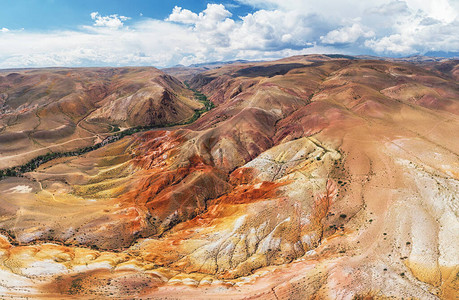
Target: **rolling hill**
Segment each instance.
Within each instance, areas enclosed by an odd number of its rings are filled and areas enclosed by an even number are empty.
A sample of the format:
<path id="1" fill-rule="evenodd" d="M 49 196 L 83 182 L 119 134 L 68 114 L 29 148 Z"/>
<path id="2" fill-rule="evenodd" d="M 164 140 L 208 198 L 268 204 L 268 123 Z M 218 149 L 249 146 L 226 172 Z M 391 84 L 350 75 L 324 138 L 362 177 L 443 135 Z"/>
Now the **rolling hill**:
<path id="1" fill-rule="evenodd" d="M 20 177 L 10 177 L 0 181 L 1 272 L 11 277 L 1 283 L 0 291 L 13 296 L 78 297 L 253 299 L 454 299 L 459 289 L 459 180 L 458 159 L 459 105 L 458 60 L 412 62 L 311 55 L 290 57 L 276 61 L 230 64 L 200 72 L 187 81 L 191 89 L 201 91 L 217 106 L 189 125 L 137 133 L 84 154 L 55 159 Z M 28 152 L 42 145 L 50 145 L 88 134 L 108 134 L 111 126 L 163 125 L 188 119 L 201 106 L 181 82 L 154 69 L 56 70 L 36 70 L 1 76 L 0 87 L 3 94 L 2 135 L 10 152 L 1 153 L 0 159 L 16 151 Z M 4 138 L 22 132 L 22 138 Z M 51 134 L 52 130 L 68 134 Z"/>
<path id="2" fill-rule="evenodd" d="M 58 152 L 72 150 L 93 144 L 103 139 L 120 128 L 128 128 L 138 126 L 157 126 L 180 122 L 192 117 L 195 109 L 201 108 L 202 104 L 194 100 L 190 91 L 178 80 L 154 68 L 88 68 L 84 69 L 39 69 L 6 71 L 0 72 L 0 162 L 0 169 L 21 164 L 37 156 L 51 151 Z"/>

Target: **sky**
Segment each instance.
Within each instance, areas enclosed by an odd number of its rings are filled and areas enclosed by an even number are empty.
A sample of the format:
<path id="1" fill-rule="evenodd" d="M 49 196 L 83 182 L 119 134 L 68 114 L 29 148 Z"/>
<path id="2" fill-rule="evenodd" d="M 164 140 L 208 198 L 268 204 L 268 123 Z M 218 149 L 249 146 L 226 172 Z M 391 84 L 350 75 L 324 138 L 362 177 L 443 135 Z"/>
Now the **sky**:
<path id="1" fill-rule="evenodd" d="M 241 59 L 252 60 L 274 59 L 288 56 L 313 53 L 386 56 L 395 57 L 418 55 L 459 56 L 459 0 L 246 0 L 200 1 L 196 0 L 34 0 L 0 0 L 0 68 L 44 67 L 121 66 L 138 66 L 149 65 L 159 67 Z"/>

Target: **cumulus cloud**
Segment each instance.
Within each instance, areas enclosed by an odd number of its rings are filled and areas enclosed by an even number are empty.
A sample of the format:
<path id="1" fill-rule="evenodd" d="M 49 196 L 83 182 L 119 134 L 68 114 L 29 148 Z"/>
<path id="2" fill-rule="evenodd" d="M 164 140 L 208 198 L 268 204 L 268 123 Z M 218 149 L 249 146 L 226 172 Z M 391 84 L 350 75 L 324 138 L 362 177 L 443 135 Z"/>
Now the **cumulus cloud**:
<path id="1" fill-rule="evenodd" d="M 108 16 L 102 16 L 97 12 L 92 12 L 90 15 L 92 20 L 94 20 L 94 26 L 101 27 L 105 27 L 113 29 L 117 29 L 123 26 L 124 24 L 123 22 L 130 19 L 129 17 L 123 16 L 118 16 L 117 14 L 113 14 Z"/>
<path id="2" fill-rule="evenodd" d="M 447 1 L 439 1 L 434 3 L 430 1 L 421 1 L 407 0 L 406 5 L 406 9 L 403 14 L 392 16 L 392 25 L 389 32 L 377 36 L 364 42 L 365 46 L 378 54 L 394 55 L 401 55 L 422 54 L 431 51 L 453 52 L 459 50 L 459 37 L 456 32 L 459 32 L 459 25 L 458 10 L 451 7 Z"/>
<path id="3" fill-rule="evenodd" d="M 165 21 L 170 21 L 187 24 L 193 24 L 202 26 L 205 28 L 209 28 L 214 26 L 215 24 L 232 16 L 232 14 L 226 9 L 224 5 L 220 4 L 208 4 L 206 9 L 198 14 L 194 13 L 189 10 L 180 8 L 182 7 L 175 6 L 172 13 Z"/>
<path id="4" fill-rule="evenodd" d="M 115 14 L 102 17 L 97 11 L 88 16 L 91 26 L 82 26 L 75 30 L 39 32 L 12 29 L 6 34 L 0 34 L 0 67 L 82 66 L 89 65 L 152 65 L 161 67 L 182 64 L 186 65 L 208 61 L 243 59 L 256 60 L 311 53 L 327 53 L 397 55 L 421 54 L 430 51 L 457 51 L 459 47 L 459 4 L 451 0 L 378 0 L 372 1 L 346 0 L 307 1 L 301 0 L 237 0 L 254 7 L 254 12 L 240 16 L 232 15 L 230 7 L 220 4 L 210 4 L 202 11 L 194 11 L 176 6 L 163 21 L 144 17 L 130 21 L 129 26 L 124 26 L 129 17 Z M 8 31 L 1 29 L 1 33 Z"/>
<path id="5" fill-rule="evenodd" d="M 388 55 L 395 54 L 403 55 L 422 54 L 431 51 L 436 51 L 453 52 L 459 50 L 459 38 L 457 34 L 459 27 L 459 21 L 451 23 L 427 22 L 423 22 L 425 19 L 419 16 L 415 16 L 396 26 L 394 33 L 378 38 L 376 38 L 365 41 L 365 46 L 371 49 L 377 53 L 388 54 Z"/>
<path id="6" fill-rule="evenodd" d="M 458 50 L 458 35 L 452 32 L 459 32 L 459 1 L 453 0 L 380 0 L 370 1 L 350 0 L 344 1 L 340 0 L 314 1 L 292 0 L 237 0 L 239 2 L 263 9 L 274 11 L 300 11 L 304 14 L 315 15 L 321 20 L 325 20 L 321 27 L 314 26 L 314 31 L 326 30 L 328 25 L 328 31 L 323 33 L 316 42 L 325 45 L 335 45 L 339 50 L 351 48 L 353 53 L 358 54 L 364 52 L 379 55 L 400 55 L 421 54 L 431 51 L 453 52 Z M 358 24 L 351 21 L 359 18 Z"/>
<path id="7" fill-rule="evenodd" d="M 197 14 L 192 12 L 192 11 L 185 9 L 180 8 L 182 7 L 175 6 L 171 14 L 166 20 L 166 21 L 170 21 L 175 22 L 186 24 L 195 24 L 198 20 L 199 18 Z"/>
<path id="8" fill-rule="evenodd" d="M 0 32 L 8 32 L 9 30 L 10 29 L 4 27 L 0 29 Z"/>
<path id="9" fill-rule="evenodd" d="M 76 31 L 58 31 L 42 33 L 36 33 L 24 31 L 11 33 L 1 37 L 1 43 L 7 45 L 14 45 L 14 47 L 0 47 L 0 67 L 7 68 L 20 67 L 73 66 L 92 66 L 96 65 L 103 66 L 143 65 L 165 66 L 174 64 L 188 54 L 202 52 L 196 38 L 188 33 L 184 28 L 157 20 L 149 20 L 134 25 L 130 28 L 122 28 L 115 30 L 108 30 L 104 28 L 96 27 L 86 30 Z"/>
<path id="10" fill-rule="evenodd" d="M 342 27 L 338 29 L 328 32 L 326 36 L 321 36 L 320 39 L 323 43 L 328 44 L 339 44 L 352 43 L 356 42 L 359 38 L 363 37 L 364 38 L 368 38 L 374 36 L 374 32 L 370 30 L 364 30 L 360 24 L 357 23 L 347 27 Z"/>

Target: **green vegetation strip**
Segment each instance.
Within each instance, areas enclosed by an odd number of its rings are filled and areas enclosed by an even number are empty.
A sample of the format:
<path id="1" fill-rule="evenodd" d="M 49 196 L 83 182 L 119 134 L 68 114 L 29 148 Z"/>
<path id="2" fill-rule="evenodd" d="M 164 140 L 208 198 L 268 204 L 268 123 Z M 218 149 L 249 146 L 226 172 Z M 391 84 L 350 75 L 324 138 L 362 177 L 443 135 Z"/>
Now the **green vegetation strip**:
<path id="1" fill-rule="evenodd" d="M 179 123 L 175 123 L 163 125 L 143 126 L 132 127 L 123 131 L 117 132 L 106 138 L 101 142 L 94 145 L 67 152 L 52 152 L 42 155 L 36 157 L 30 161 L 22 165 L 1 170 L 0 171 L 0 180 L 7 177 L 16 177 L 20 176 L 24 173 L 32 171 L 39 167 L 39 166 L 56 158 L 77 156 L 100 148 L 108 144 L 119 140 L 126 136 L 136 133 L 153 129 L 177 126 L 190 124 L 194 122 L 204 113 L 214 108 L 214 105 L 205 95 L 198 91 L 190 88 L 186 82 L 187 89 L 188 88 L 194 92 L 194 97 L 204 104 L 204 108 L 195 111 L 192 117 L 186 121 Z M 118 126 L 114 125 L 113 127 L 113 131 L 119 131 Z"/>

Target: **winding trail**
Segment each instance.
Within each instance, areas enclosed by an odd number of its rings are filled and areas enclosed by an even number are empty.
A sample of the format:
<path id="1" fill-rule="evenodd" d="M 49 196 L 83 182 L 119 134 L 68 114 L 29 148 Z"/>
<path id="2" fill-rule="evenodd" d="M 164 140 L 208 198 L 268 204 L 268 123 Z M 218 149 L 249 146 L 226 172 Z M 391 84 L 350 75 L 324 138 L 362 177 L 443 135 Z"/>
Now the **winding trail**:
<path id="1" fill-rule="evenodd" d="M 66 144 L 71 143 L 78 140 L 83 140 L 95 138 L 99 135 L 94 135 L 96 136 L 92 136 L 83 138 L 78 138 L 72 139 L 68 141 L 61 143 L 32 150 L 27 152 L 23 152 L 18 154 L 8 156 L 4 156 L 0 157 L 0 161 L 1 161 L 13 158 L 18 157 L 32 153 L 39 152 L 46 149 L 51 150 L 50 148 L 58 147 Z"/>
<path id="2" fill-rule="evenodd" d="M 79 152 L 78 155 L 94 150 L 121 139 L 125 137 L 136 133 L 150 131 L 156 131 L 167 130 L 165 131 L 175 130 L 195 123 L 199 118 L 213 108 L 213 105 L 209 105 L 210 101 L 205 98 L 205 100 L 197 100 L 203 104 L 204 104 L 204 108 L 199 110 L 195 110 L 194 115 L 189 119 L 179 123 L 166 124 L 160 127 L 154 127 L 142 126 L 138 127 L 124 128 L 119 131 L 111 133 L 110 132 L 97 134 L 87 137 L 75 138 L 61 143 L 43 147 L 29 151 L 7 156 L 0 156 L 0 162 L 20 157 L 29 154 L 43 151 L 47 149 L 49 154 L 54 152 L 50 149 L 81 140 L 94 139 L 93 145 L 82 148 L 78 148 L 61 152 L 55 152 L 58 156 L 53 158 L 64 156 L 73 156 L 68 154 L 74 151 Z M 4 175 L 3 171 L 8 170 L 8 171 L 13 170 L 13 176 L 17 176 L 25 172 L 23 171 L 18 171 L 20 168 L 25 166 L 41 155 L 39 155 L 25 164 L 13 166 L 9 168 L 0 169 L 0 180 L 4 177 L 12 176 L 10 175 Z M 35 164 L 32 170 L 36 168 L 43 163 L 49 161 L 49 160 Z M 79 125 L 82 120 L 76 125 L 84 130 L 89 131 Z M 110 137 L 116 137 L 113 139 L 106 140 Z M 128 132 L 123 135 L 122 132 Z M 101 139 L 103 135 L 105 138 Z"/>

